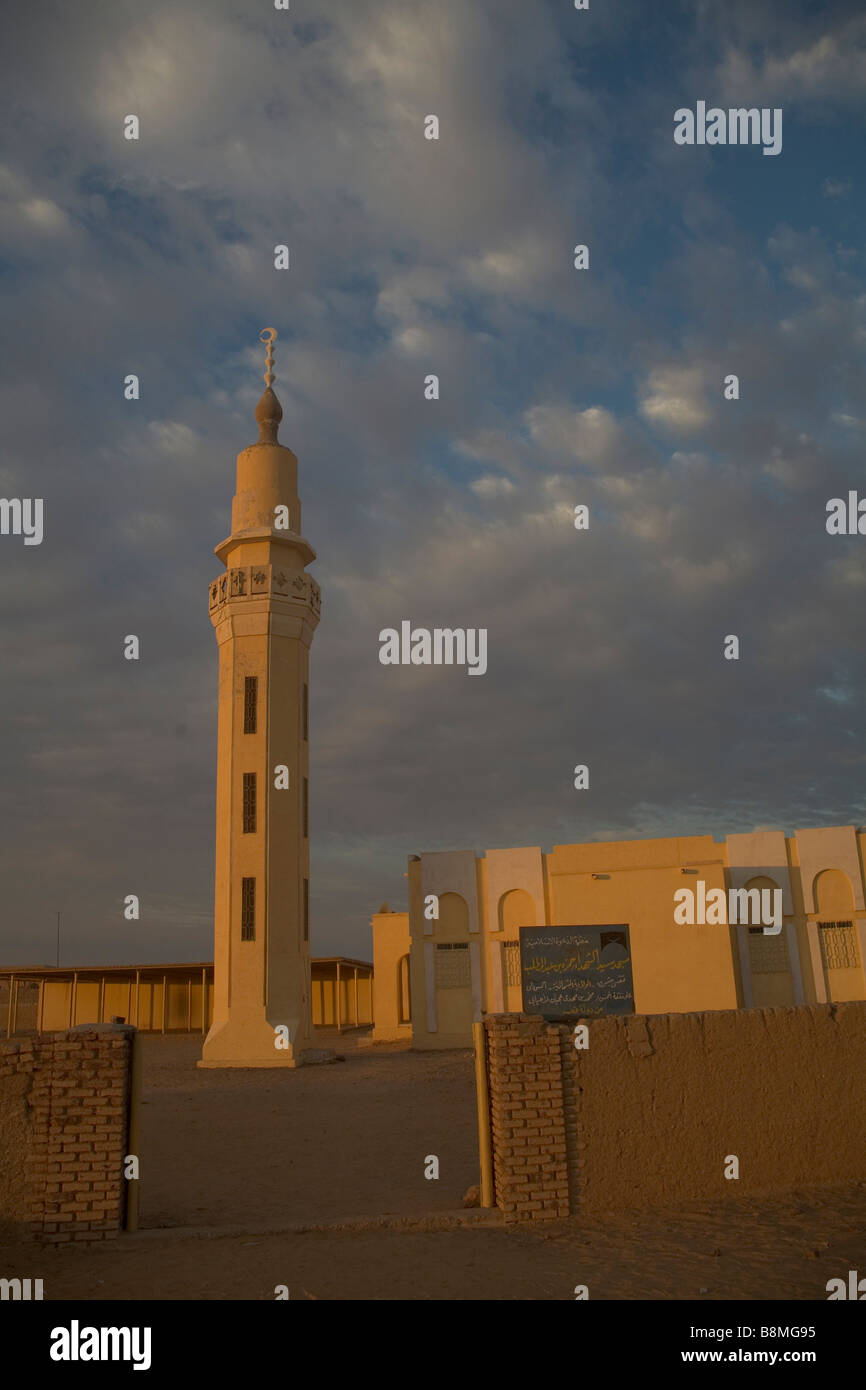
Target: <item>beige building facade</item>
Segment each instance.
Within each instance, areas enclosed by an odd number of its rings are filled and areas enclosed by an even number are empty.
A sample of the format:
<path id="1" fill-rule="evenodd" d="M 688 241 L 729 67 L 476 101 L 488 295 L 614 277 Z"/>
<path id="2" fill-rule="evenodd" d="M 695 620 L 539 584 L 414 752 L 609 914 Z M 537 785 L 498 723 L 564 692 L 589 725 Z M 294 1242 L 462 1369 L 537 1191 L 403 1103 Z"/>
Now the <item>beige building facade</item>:
<path id="1" fill-rule="evenodd" d="M 478 858 L 472 850 L 423 854 L 409 859 L 409 912 L 377 914 L 373 919 L 376 996 L 374 1039 L 411 1034 L 414 1048 L 428 1049 L 470 1046 L 473 1023 L 489 1013 L 518 1012 L 523 1008 L 519 946 L 520 927 L 628 925 L 636 1013 L 649 1014 L 808 1004 L 866 999 L 866 899 L 863 892 L 866 833 L 852 826 L 799 830 L 792 836 L 769 830 L 732 835 L 721 841 L 702 836 L 556 846 L 548 855 L 536 847 L 488 851 Z M 674 916 L 684 887 L 696 893 L 767 890 L 779 908 L 780 931 L 768 933 L 760 925 L 684 924 Z"/>

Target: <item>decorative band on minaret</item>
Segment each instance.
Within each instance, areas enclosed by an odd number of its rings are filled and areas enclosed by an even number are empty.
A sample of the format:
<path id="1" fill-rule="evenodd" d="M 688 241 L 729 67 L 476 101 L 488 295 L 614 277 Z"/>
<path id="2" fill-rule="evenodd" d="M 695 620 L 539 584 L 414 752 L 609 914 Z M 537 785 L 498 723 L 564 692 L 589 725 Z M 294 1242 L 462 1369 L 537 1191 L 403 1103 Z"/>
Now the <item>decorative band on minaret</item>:
<path id="1" fill-rule="evenodd" d="M 309 921 L 309 650 L 322 607 L 319 586 L 305 570 L 316 554 L 302 535 L 296 456 L 277 439 L 283 411 L 272 387 L 276 328 L 265 328 L 259 338 L 267 346 L 265 388 L 255 411 L 260 439 L 239 453 L 230 534 L 214 551 L 227 569 L 209 588 L 209 605 L 219 649 L 219 668 L 213 1018 L 200 1065 L 218 1067 L 292 1067 L 330 1055 L 312 1050 Z"/>

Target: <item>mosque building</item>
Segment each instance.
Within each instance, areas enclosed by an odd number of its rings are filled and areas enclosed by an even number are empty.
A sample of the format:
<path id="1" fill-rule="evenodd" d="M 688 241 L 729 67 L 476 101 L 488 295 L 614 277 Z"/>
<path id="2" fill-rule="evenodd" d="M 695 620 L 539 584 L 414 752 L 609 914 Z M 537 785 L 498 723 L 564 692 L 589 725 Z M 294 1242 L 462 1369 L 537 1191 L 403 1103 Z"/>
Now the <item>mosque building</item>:
<path id="1" fill-rule="evenodd" d="M 866 999 L 866 899 L 863 892 L 866 831 L 850 826 L 798 830 L 792 837 L 772 830 L 730 835 L 723 841 L 701 836 L 564 845 L 545 855 L 539 847 L 489 850 L 480 858 L 471 850 L 413 855 L 408 864 L 409 911 L 391 913 L 385 905 L 372 919 L 374 946 L 374 1042 L 410 1038 L 416 1050 L 471 1046 L 473 1024 L 486 1013 L 523 1011 L 519 929 L 563 927 L 626 929 L 630 948 L 634 1013 L 650 1014 L 809 1004 Z M 716 889 L 719 899 L 759 901 L 761 889 L 778 907 L 778 928 L 742 921 L 684 921 L 680 902 L 707 900 Z"/>
<path id="2" fill-rule="evenodd" d="M 627 947 L 629 978 L 626 1007 L 637 1013 L 694 1012 L 866 998 L 866 901 L 864 897 L 864 831 L 844 826 L 785 833 L 768 830 L 716 839 L 700 836 L 557 846 L 547 855 L 538 847 L 422 854 L 408 861 L 409 911 L 374 916 L 373 1040 L 409 1038 L 420 1049 L 468 1046 L 482 1014 L 528 1008 L 520 952 L 520 928 L 573 928 Z M 314 1048 L 309 929 L 309 651 L 322 606 L 318 585 L 305 571 L 316 555 L 302 534 L 297 458 L 277 437 L 282 410 L 272 389 L 274 329 L 267 329 L 266 388 L 255 411 L 260 439 L 238 455 L 231 533 L 215 550 L 227 571 L 210 585 L 210 613 L 220 648 L 213 1010 L 201 1066 L 293 1066 L 320 1059 Z M 774 904 L 773 921 L 737 909 L 766 898 Z M 735 909 L 721 917 L 703 910 L 714 897 Z M 685 898 L 701 908 L 690 916 L 677 908 Z"/>
<path id="3" fill-rule="evenodd" d="M 373 1025 L 372 1042 L 407 1041 L 416 1049 L 466 1047 L 484 1014 L 533 1010 L 520 943 L 556 942 L 571 932 L 595 943 L 595 965 L 628 964 L 624 988 L 597 991 L 594 1010 L 659 1014 L 820 1003 L 866 999 L 866 898 L 863 891 L 866 830 L 849 825 L 796 831 L 764 830 L 717 839 L 706 835 L 526 848 L 425 853 L 408 859 L 408 912 L 381 911 L 372 917 L 374 963 L 334 957 L 311 963 L 309 913 L 309 654 L 322 607 L 319 586 L 306 570 L 316 554 L 302 533 L 297 457 L 277 437 L 283 410 L 272 388 L 274 329 L 266 329 L 265 389 L 255 411 L 260 437 L 238 455 L 230 534 L 214 551 L 226 569 L 209 586 L 209 609 L 219 651 L 214 963 L 108 969 L 1 971 L 0 986 L 8 1036 L 25 1020 L 36 1031 L 120 1014 L 146 1029 L 206 1031 L 200 1067 L 292 1067 L 333 1057 L 315 1045 L 314 1028 Z M 765 902 L 773 905 L 771 918 L 752 911 Z"/>

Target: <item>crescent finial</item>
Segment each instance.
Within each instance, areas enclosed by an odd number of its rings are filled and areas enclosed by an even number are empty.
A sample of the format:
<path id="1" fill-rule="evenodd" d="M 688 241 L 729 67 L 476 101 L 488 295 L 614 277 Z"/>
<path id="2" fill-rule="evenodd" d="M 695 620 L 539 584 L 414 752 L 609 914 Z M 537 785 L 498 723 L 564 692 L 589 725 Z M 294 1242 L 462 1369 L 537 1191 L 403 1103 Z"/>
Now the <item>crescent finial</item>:
<path id="1" fill-rule="evenodd" d="M 274 380 L 273 367 L 273 345 L 278 337 L 278 333 L 276 329 L 272 327 L 266 327 L 260 331 L 260 341 L 267 345 L 266 370 L 264 377 L 266 387 L 270 388 Z"/>

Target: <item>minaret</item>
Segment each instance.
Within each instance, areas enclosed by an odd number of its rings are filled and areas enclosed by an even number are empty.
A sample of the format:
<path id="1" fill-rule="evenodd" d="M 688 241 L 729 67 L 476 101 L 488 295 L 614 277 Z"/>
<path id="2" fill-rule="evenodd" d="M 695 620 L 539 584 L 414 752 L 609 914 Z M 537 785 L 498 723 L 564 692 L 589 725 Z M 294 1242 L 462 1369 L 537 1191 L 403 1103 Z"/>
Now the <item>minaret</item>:
<path id="1" fill-rule="evenodd" d="M 213 1018 L 200 1065 L 218 1067 L 300 1066 L 312 1044 L 309 939 L 308 738 L 309 649 L 321 610 L 320 589 L 305 569 L 316 554 L 303 537 L 295 455 L 276 437 L 283 411 L 272 389 L 274 328 L 262 330 L 261 341 L 267 344 L 266 388 L 256 408 L 259 440 L 238 455 L 231 533 L 214 551 L 228 571 L 210 585 L 210 613 L 219 646 L 219 666 Z M 310 1050 L 307 1061 L 323 1059 Z"/>

